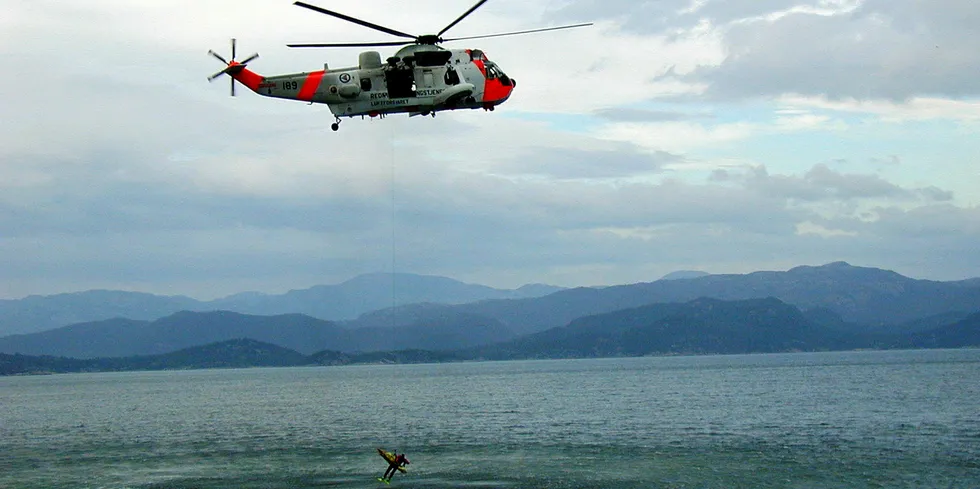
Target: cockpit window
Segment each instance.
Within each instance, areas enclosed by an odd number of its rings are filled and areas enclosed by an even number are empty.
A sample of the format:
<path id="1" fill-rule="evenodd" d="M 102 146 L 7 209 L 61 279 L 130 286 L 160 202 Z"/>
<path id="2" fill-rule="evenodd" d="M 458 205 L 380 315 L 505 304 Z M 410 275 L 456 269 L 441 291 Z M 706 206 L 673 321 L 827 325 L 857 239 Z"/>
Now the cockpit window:
<path id="1" fill-rule="evenodd" d="M 487 78 L 492 79 L 500 78 L 505 76 L 503 72 L 492 62 L 488 62 L 485 64 L 486 68 Z"/>
<path id="2" fill-rule="evenodd" d="M 490 61 L 485 62 L 486 72 L 486 76 L 488 80 L 499 79 L 501 84 L 505 86 L 513 86 L 512 81 L 496 64 Z"/>

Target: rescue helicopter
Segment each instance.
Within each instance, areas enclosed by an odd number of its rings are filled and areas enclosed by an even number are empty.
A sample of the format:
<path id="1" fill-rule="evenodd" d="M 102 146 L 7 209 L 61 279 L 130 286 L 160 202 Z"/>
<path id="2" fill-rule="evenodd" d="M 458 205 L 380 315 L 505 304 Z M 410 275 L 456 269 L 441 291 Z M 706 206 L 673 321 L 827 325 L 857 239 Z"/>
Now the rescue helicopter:
<path id="1" fill-rule="evenodd" d="M 357 67 L 331 68 L 325 63 L 322 70 L 273 76 L 262 76 L 248 69 L 247 65 L 260 56 L 256 53 L 240 61 L 236 60 L 236 40 L 231 38 L 231 56 L 230 61 L 209 49 L 209 54 L 227 66 L 207 78 L 210 82 L 225 74 L 231 77 L 231 95 L 235 96 L 235 83 L 239 82 L 252 91 L 263 96 L 326 104 L 336 119 L 330 128 L 336 132 L 343 117 L 382 117 L 394 113 L 407 113 L 411 116 L 434 116 L 439 111 L 463 109 L 482 109 L 492 111 L 509 98 L 516 85 L 515 80 L 507 75 L 479 49 L 445 49 L 438 45 L 444 42 L 498 37 L 582 27 L 592 25 L 587 23 L 467 37 L 446 38 L 442 36 L 489 0 L 481 0 L 436 34 L 413 35 L 299 1 L 293 3 L 297 6 L 408 40 L 354 43 L 314 43 L 286 44 L 291 48 L 368 47 L 405 46 L 383 61 L 379 51 L 364 51 L 359 54 Z"/>

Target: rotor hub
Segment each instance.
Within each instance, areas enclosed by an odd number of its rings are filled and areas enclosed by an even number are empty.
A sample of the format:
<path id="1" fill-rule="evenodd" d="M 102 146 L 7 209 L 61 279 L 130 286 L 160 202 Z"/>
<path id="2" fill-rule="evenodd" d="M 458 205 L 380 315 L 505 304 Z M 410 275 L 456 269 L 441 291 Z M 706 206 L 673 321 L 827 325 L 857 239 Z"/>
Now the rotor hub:
<path id="1" fill-rule="evenodd" d="M 418 44 L 433 44 L 431 45 L 437 44 L 443 42 L 443 39 L 437 35 L 429 35 L 421 35 L 417 37 L 416 42 Z"/>

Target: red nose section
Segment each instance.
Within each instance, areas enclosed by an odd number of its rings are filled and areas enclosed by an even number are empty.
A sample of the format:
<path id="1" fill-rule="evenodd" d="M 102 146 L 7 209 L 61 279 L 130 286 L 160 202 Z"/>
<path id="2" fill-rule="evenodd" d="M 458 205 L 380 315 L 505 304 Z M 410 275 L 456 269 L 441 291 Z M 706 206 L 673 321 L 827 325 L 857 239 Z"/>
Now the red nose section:
<path id="1" fill-rule="evenodd" d="M 491 108 L 502 103 L 508 99 L 516 84 L 513 80 L 505 76 L 495 76 L 492 78 L 488 77 L 488 71 L 486 65 L 484 56 L 473 61 L 485 78 L 484 92 L 482 101 L 485 108 Z"/>
<path id="2" fill-rule="evenodd" d="M 497 78 L 493 79 L 488 79 L 486 82 L 484 92 L 484 102 L 496 105 L 502 103 L 508 99 L 514 88 L 514 83 L 509 79 L 505 80 L 509 83 L 505 84 L 501 78 Z"/>

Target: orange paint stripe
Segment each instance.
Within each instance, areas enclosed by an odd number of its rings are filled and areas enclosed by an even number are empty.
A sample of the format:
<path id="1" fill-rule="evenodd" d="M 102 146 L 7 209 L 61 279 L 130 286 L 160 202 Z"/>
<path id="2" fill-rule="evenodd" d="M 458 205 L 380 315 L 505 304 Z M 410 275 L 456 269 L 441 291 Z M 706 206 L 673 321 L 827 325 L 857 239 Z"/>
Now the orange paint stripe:
<path id="1" fill-rule="evenodd" d="M 315 93 L 321 82 L 324 75 L 324 71 L 320 71 L 316 72 L 313 72 L 308 75 L 301 88 L 297 97 L 300 100 L 308 101 L 312 100 Z"/>
<path id="2" fill-rule="evenodd" d="M 253 91 L 257 91 L 260 85 L 265 79 L 261 76 L 244 68 L 242 71 L 235 75 L 232 76 L 240 82 Z"/>

